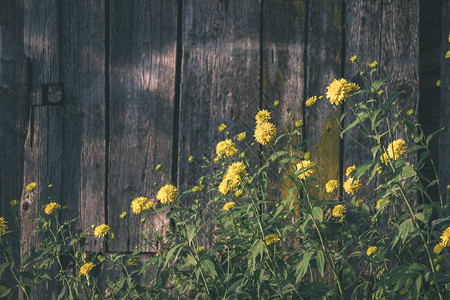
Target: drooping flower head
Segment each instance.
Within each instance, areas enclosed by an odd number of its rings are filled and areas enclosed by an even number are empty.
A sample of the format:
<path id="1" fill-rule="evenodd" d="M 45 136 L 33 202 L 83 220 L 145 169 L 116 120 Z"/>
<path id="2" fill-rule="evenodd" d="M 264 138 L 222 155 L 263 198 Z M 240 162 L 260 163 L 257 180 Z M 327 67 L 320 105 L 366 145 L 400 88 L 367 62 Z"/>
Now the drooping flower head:
<path id="1" fill-rule="evenodd" d="M 82 275 L 86 276 L 92 269 L 95 265 L 91 262 L 90 263 L 86 263 L 80 268 L 79 273 L 80 277 Z"/>
<path id="2" fill-rule="evenodd" d="M 108 233 L 110 229 L 110 227 L 109 226 L 105 224 L 101 224 L 101 225 L 96 226 L 94 230 L 94 235 L 97 237 L 106 236 Z"/>
<path id="3" fill-rule="evenodd" d="M 256 124 L 261 124 L 267 122 L 271 119 L 271 115 L 269 111 L 265 110 L 261 110 L 256 114 L 255 118 L 256 120 Z"/>
<path id="4" fill-rule="evenodd" d="M 367 256 L 371 256 L 373 254 L 377 251 L 377 247 L 375 246 L 370 246 L 369 248 L 368 246 L 367 252 Z"/>
<path id="5" fill-rule="evenodd" d="M 158 192 L 157 194 L 157 198 L 162 204 L 171 203 L 177 200 L 179 193 L 179 189 L 174 186 L 170 184 L 167 184 L 161 188 Z"/>
<path id="6" fill-rule="evenodd" d="M 335 217 L 342 217 L 343 215 L 346 211 L 346 209 L 344 205 L 340 204 L 334 207 L 332 211 L 332 215 Z"/>
<path id="7" fill-rule="evenodd" d="M 137 197 L 132 201 L 131 206 L 130 204 L 133 213 L 135 214 L 139 214 L 143 211 L 146 211 L 152 208 L 153 206 L 153 202 L 148 200 L 146 197 Z"/>
<path id="8" fill-rule="evenodd" d="M 349 83 L 346 79 L 343 78 L 338 80 L 336 78 L 327 88 L 328 90 L 326 94 L 326 97 L 330 99 L 330 103 L 333 104 L 338 105 L 343 103 L 350 97 L 352 93 L 358 90 L 359 90 L 359 86 L 353 83 Z"/>
<path id="9" fill-rule="evenodd" d="M 238 151 L 234 142 L 230 139 L 227 139 L 223 141 L 218 142 L 216 146 L 216 154 L 219 158 L 232 156 L 238 153 L 236 152 Z"/>
<path id="10" fill-rule="evenodd" d="M 343 187 L 346 193 L 353 195 L 362 189 L 362 185 L 360 181 L 361 180 L 354 180 L 354 178 L 350 177 L 344 182 Z"/>
<path id="11" fill-rule="evenodd" d="M 6 231 L 8 229 L 7 222 L 4 218 L 5 217 L 0 217 L 0 236 L 2 236 Z"/>
<path id="12" fill-rule="evenodd" d="M 337 180 L 331 180 L 327 182 L 325 186 L 325 189 L 327 193 L 332 193 L 337 187 L 338 189 L 339 184 Z"/>
<path id="13" fill-rule="evenodd" d="M 47 204 L 44 209 L 44 212 L 48 215 L 52 214 L 54 212 L 58 209 L 59 209 L 60 205 L 59 204 L 55 202 L 50 202 L 52 203 Z"/>
<path id="14" fill-rule="evenodd" d="M 296 164 L 297 171 L 303 169 L 303 172 L 299 174 L 298 178 L 299 178 L 302 180 L 304 180 L 309 177 L 314 173 L 314 163 L 309 160 L 303 160 L 299 162 L 301 163 Z"/>
<path id="15" fill-rule="evenodd" d="M 272 244 L 276 243 L 281 240 L 280 239 L 278 235 L 279 234 L 272 233 L 274 234 L 270 234 L 266 235 L 265 240 L 266 245 L 268 246 Z"/>
<path id="16" fill-rule="evenodd" d="M 257 124 L 255 128 L 254 136 L 257 142 L 262 145 L 266 145 L 272 142 L 275 138 L 277 131 L 275 125 L 269 122 L 262 122 L 264 123 Z"/>

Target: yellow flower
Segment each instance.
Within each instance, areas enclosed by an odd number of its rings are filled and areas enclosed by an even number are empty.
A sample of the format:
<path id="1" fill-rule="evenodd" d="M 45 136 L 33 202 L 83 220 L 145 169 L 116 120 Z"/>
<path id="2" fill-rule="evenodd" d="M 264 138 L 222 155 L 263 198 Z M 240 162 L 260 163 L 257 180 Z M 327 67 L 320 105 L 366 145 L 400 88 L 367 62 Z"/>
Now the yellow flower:
<path id="1" fill-rule="evenodd" d="M 227 126 L 223 123 L 218 126 L 218 131 L 221 132 L 225 130 Z"/>
<path id="2" fill-rule="evenodd" d="M 450 58 L 450 50 L 448 50 L 445 55 L 445 58 Z"/>
<path id="3" fill-rule="evenodd" d="M 379 210 L 382 202 L 384 199 L 379 199 L 376 204 L 376 209 Z M 391 200 L 387 200 L 385 203 L 385 206 L 383 207 L 387 207 L 389 205 L 390 201 Z"/>
<path id="4" fill-rule="evenodd" d="M 48 215 L 52 214 L 54 212 L 58 209 L 59 209 L 60 205 L 59 204 L 55 202 L 50 202 L 52 203 L 47 204 L 44 210 L 44 212 Z"/>
<path id="5" fill-rule="evenodd" d="M 406 152 L 406 142 L 402 139 L 398 139 L 389 144 L 387 149 L 389 157 L 394 160 L 397 160 L 400 156 Z"/>
<path id="6" fill-rule="evenodd" d="M 276 108 L 279 106 L 280 102 L 279 100 L 275 100 L 273 103 L 273 106 Z"/>
<path id="7" fill-rule="evenodd" d="M 19 203 L 17 199 L 12 200 L 10 202 L 10 206 L 12 207 L 16 207 Z"/>
<path id="8" fill-rule="evenodd" d="M 170 184 L 167 184 L 161 188 L 158 192 L 157 195 L 157 199 L 161 201 L 162 204 L 171 203 L 173 202 L 178 198 L 179 192 L 178 188 Z"/>
<path id="9" fill-rule="evenodd" d="M 191 163 L 194 161 L 194 157 L 192 155 L 188 157 L 188 162 Z"/>
<path id="10" fill-rule="evenodd" d="M 123 212 L 119 215 L 120 220 L 121 219 L 125 219 L 127 217 L 127 213 L 125 211 Z"/>
<path id="11" fill-rule="evenodd" d="M 310 154 L 311 153 L 308 152 L 304 153 L 303 158 L 305 160 L 309 160 L 310 158 Z"/>
<path id="12" fill-rule="evenodd" d="M 303 125 L 303 120 L 301 119 L 296 121 L 295 121 L 294 125 L 298 128 L 302 127 Z"/>
<path id="13" fill-rule="evenodd" d="M 377 61 L 374 61 L 370 63 L 369 66 L 370 68 L 374 69 L 378 66 Z"/>
<path id="14" fill-rule="evenodd" d="M 91 263 L 86 263 L 80 268 L 79 275 L 84 275 L 86 276 L 95 265 L 94 264 L 90 262 Z"/>
<path id="15" fill-rule="evenodd" d="M 448 41 L 450 44 L 450 35 L 449 33 Z"/>
<path id="16" fill-rule="evenodd" d="M 274 139 L 276 135 L 277 131 L 275 125 L 269 122 L 265 122 L 256 125 L 254 136 L 256 140 L 259 144 L 265 145 L 272 142 Z"/>
<path id="17" fill-rule="evenodd" d="M 440 238 L 441 238 L 441 242 L 445 247 L 449 247 L 450 245 L 450 226 L 449 225 L 443 232 Z"/>
<path id="18" fill-rule="evenodd" d="M 280 239 L 278 235 L 279 234 L 268 234 L 267 236 L 266 234 L 265 241 L 266 245 L 270 245 L 279 241 L 280 241 Z"/>
<path id="19" fill-rule="evenodd" d="M 346 169 L 346 174 L 347 178 L 355 169 L 356 171 L 356 166 L 354 165 L 349 167 Z"/>
<path id="20" fill-rule="evenodd" d="M 256 120 L 256 124 L 261 124 L 266 122 L 270 120 L 271 119 L 271 115 L 269 111 L 265 110 L 261 110 L 256 114 L 255 118 Z"/>
<path id="21" fill-rule="evenodd" d="M 440 254 L 445 247 L 445 244 L 442 242 L 438 243 L 440 244 L 436 244 L 433 250 L 434 253 L 439 254 Z"/>
<path id="22" fill-rule="evenodd" d="M 317 100 L 317 96 L 313 96 L 309 98 L 306 101 L 305 105 L 308 107 L 312 106 L 313 105 L 314 105 Z"/>
<path id="23" fill-rule="evenodd" d="M 237 140 L 240 141 L 244 140 L 246 137 L 246 133 L 245 131 L 240 133 L 237 135 Z"/>
<path id="24" fill-rule="evenodd" d="M 229 210 L 230 210 L 234 207 L 236 203 L 234 202 L 227 202 L 223 207 L 223 209 L 228 211 Z"/>
<path id="25" fill-rule="evenodd" d="M 240 197 L 243 193 L 243 191 L 244 190 L 240 189 L 236 191 L 234 195 L 236 196 L 234 197 Z"/>
<path id="26" fill-rule="evenodd" d="M 327 182 L 325 186 L 325 189 L 327 193 L 332 193 L 337 187 L 338 189 L 339 184 L 337 180 L 331 180 Z"/>
<path id="27" fill-rule="evenodd" d="M 36 188 L 37 184 L 38 183 L 33 182 L 29 184 L 28 184 L 25 189 L 25 191 L 30 192 L 34 190 Z"/>
<path id="28" fill-rule="evenodd" d="M 139 214 L 143 211 L 145 211 L 151 209 L 153 206 L 153 202 L 149 201 L 146 197 L 137 197 L 132 201 L 131 205 L 130 205 L 134 214 Z"/>
<path id="29" fill-rule="evenodd" d="M 412 109 L 411 109 L 407 111 L 407 115 L 409 115 L 410 116 L 414 114 L 414 110 Z"/>
<path id="30" fill-rule="evenodd" d="M 205 251 L 205 247 L 204 246 L 200 246 L 196 248 L 196 252 L 199 253 L 204 252 Z"/>
<path id="31" fill-rule="evenodd" d="M 235 144 L 231 139 L 227 139 L 223 141 L 220 141 L 216 146 L 216 153 L 219 158 L 232 156 L 236 154 L 237 154 L 237 149 Z"/>
<path id="32" fill-rule="evenodd" d="M 110 229 L 110 227 L 109 226 L 105 224 L 102 224 L 98 226 L 94 229 L 94 235 L 97 237 L 103 236 L 107 235 Z"/>
<path id="33" fill-rule="evenodd" d="M 8 228 L 7 224 L 8 222 L 3 218 L 5 217 L 0 217 L 0 236 L 1 236 L 5 233 Z"/>
<path id="34" fill-rule="evenodd" d="M 341 104 L 347 100 L 351 95 L 353 92 L 359 90 L 359 86 L 353 83 L 349 83 L 346 79 L 343 78 L 338 80 L 336 78 L 327 88 L 328 90 L 326 94 L 326 97 L 330 99 L 330 103 L 333 104 L 337 105 Z"/>
<path id="35" fill-rule="evenodd" d="M 363 201 L 362 199 L 358 199 L 355 203 L 355 207 L 360 207 L 362 205 Z"/>
<path id="36" fill-rule="evenodd" d="M 440 81 L 442 80 L 437 80 L 435 85 L 437 86 L 435 87 L 440 87 L 442 82 Z"/>
<path id="37" fill-rule="evenodd" d="M 350 57 L 350 61 L 353 63 L 356 63 L 357 61 L 357 57 L 358 56 L 354 55 Z"/>
<path id="38" fill-rule="evenodd" d="M 353 195 L 359 191 L 362 187 L 360 180 L 354 180 L 354 178 L 350 177 L 344 182 L 343 187 L 346 193 Z"/>
<path id="39" fill-rule="evenodd" d="M 377 251 L 377 247 L 375 246 L 370 246 L 369 248 L 368 246 L 367 252 L 367 256 L 371 256 L 373 254 Z"/>
<path id="40" fill-rule="evenodd" d="M 192 188 L 192 192 L 195 193 L 200 192 L 204 190 L 204 185 L 203 185 L 199 184 L 201 185 L 195 186 Z"/>
<path id="41" fill-rule="evenodd" d="M 231 190 L 240 185 L 240 184 L 244 177 L 248 176 L 247 175 L 245 164 L 241 162 L 235 162 L 229 166 L 226 173 L 223 177 L 222 181 L 219 186 L 219 192 L 223 194 L 224 195 Z"/>
<path id="42" fill-rule="evenodd" d="M 314 172 L 314 163 L 309 160 L 302 160 L 301 162 L 296 165 L 297 171 L 302 169 L 306 169 L 308 170 L 303 170 L 303 172 L 299 174 L 298 178 L 305 180 L 306 178 L 311 176 Z"/>
<path id="43" fill-rule="evenodd" d="M 388 165 L 389 161 L 388 155 L 387 153 L 383 153 L 380 158 L 380 160 L 383 164 Z"/>
<path id="44" fill-rule="evenodd" d="M 332 215 L 335 217 L 339 217 L 343 216 L 343 215 L 346 211 L 346 209 L 344 205 L 340 204 L 334 207 L 332 211 Z"/>
<path id="45" fill-rule="evenodd" d="M 161 170 L 162 166 L 163 165 L 159 164 L 155 167 L 156 172 L 157 171 Z"/>

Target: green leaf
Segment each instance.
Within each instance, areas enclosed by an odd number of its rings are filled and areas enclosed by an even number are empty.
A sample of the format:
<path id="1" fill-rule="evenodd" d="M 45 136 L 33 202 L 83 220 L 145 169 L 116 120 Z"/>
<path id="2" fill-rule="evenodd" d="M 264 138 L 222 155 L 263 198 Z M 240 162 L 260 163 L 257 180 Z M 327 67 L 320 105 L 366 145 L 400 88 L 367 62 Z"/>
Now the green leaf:
<path id="1" fill-rule="evenodd" d="M 325 259 L 322 250 L 319 250 L 317 253 L 316 260 L 319 271 L 321 274 L 323 278 L 324 275 Z"/>
<path id="2" fill-rule="evenodd" d="M 385 78 L 383 79 L 377 80 L 374 82 L 373 83 L 371 88 L 375 91 L 377 91 L 388 79 L 389 78 Z"/>
<path id="3" fill-rule="evenodd" d="M 205 271 L 211 275 L 212 279 L 215 279 L 217 275 L 217 272 L 216 272 L 214 263 L 211 260 L 207 259 L 206 260 L 202 262 L 203 267 Z"/>
<path id="4" fill-rule="evenodd" d="M 313 254 L 313 252 L 308 251 L 302 255 L 302 259 L 298 265 L 297 264 L 296 273 L 296 283 L 298 283 L 303 277 L 306 273 L 309 266 L 310 260 Z"/>
<path id="5" fill-rule="evenodd" d="M 402 239 L 403 244 L 408 237 L 408 234 L 414 230 L 414 226 L 411 219 L 407 219 L 407 220 L 401 223 L 398 229 L 399 234 Z"/>
<path id="6" fill-rule="evenodd" d="M 444 128 L 440 128 L 429 135 L 426 140 L 426 144 L 428 145 L 431 139 L 437 134 L 443 130 L 444 130 Z"/>
<path id="7" fill-rule="evenodd" d="M 407 165 L 402 168 L 402 174 L 403 174 L 405 178 L 409 178 L 417 175 L 417 174 L 413 166 L 411 165 Z"/>
<path id="8" fill-rule="evenodd" d="M 175 246 L 170 249 L 167 254 L 164 265 L 163 269 L 164 268 L 165 268 L 177 249 L 184 246 L 181 244 L 179 244 Z"/>
<path id="9" fill-rule="evenodd" d="M 316 206 L 317 207 L 313 207 L 311 213 L 313 217 L 321 223 L 323 222 L 323 212 L 321 208 Z"/>

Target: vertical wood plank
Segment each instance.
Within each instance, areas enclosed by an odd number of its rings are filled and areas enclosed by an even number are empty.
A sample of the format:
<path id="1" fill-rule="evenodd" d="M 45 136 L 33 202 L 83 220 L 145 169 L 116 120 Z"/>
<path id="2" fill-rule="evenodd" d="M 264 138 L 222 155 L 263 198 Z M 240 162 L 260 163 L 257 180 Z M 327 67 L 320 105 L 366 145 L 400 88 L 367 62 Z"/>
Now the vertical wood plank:
<path id="1" fill-rule="evenodd" d="M 338 0 L 325 2 L 321 1 L 310 1 L 308 13 L 308 37 L 306 69 L 306 98 L 323 95 L 327 92 L 327 87 L 333 80 L 341 78 L 342 34 L 342 1 Z M 335 118 L 340 118 L 340 106 L 336 111 L 325 97 L 318 100 L 314 106 L 305 108 L 305 131 L 308 142 L 308 150 L 320 176 L 318 182 L 323 188 L 328 180 L 340 180 L 340 143 L 339 128 Z M 318 198 L 325 196 L 319 192 Z"/>
<path id="2" fill-rule="evenodd" d="M 450 153 L 448 150 L 450 146 L 450 91 L 449 93 L 450 85 L 450 59 L 445 58 L 445 54 L 450 50 L 450 43 L 448 39 L 450 32 L 450 1 L 442 1 L 442 26 L 441 49 L 440 53 L 441 61 L 441 80 L 440 119 L 440 127 L 445 129 L 440 133 L 439 140 L 439 176 L 441 188 L 441 194 L 444 201 L 448 202 L 449 191 L 447 187 L 450 183 Z"/>
<path id="3" fill-rule="evenodd" d="M 69 213 L 72 218 L 78 218 L 76 227 L 83 230 L 95 224 L 105 223 L 105 78 L 105 10 L 104 1 L 75 1 L 65 0 L 60 2 L 61 26 L 60 30 L 61 58 L 61 80 L 64 85 L 63 169 L 63 205 L 69 206 Z M 101 240 L 92 238 L 87 240 L 86 250 L 98 250 L 102 249 Z"/>
<path id="4" fill-rule="evenodd" d="M 14 233 L 1 238 L 12 249 L 12 253 L 20 253 L 19 243 L 20 235 L 19 229 L 16 225 L 18 210 L 17 206 L 13 211 L 10 207 L 10 200 L 21 198 L 23 185 L 23 161 L 24 151 L 23 147 L 26 137 L 26 124 L 28 120 L 28 103 L 26 61 L 24 56 L 23 33 L 23 1 L 19 0 L 0 1 L 0 97 L 1 101 L 0 112 L 0 216 L 4 216 L 8 223 L 8 229 Z M 1 283 L 7 286 L 11 286 L 16 282 L 7 270 L 1 276 Z M 14 255 L 15 262 L 19 264 L 19 255 Z"/>
<path id="5" fill-rule="evenodd" d="M 47 84 L 55 84 L 59 83 L 59 51 L 58 47 L 59 39 L 58 29 L 59 23 L 58 0 L 52 0 L 34 1 L 32 0 L 24 0 L 24 38 L 25 54 L 31 61 L 30 71 L 31 105 L 42 105 L 44 102 L 45 90 Z"/>
<path id="6" fill-rule="evenodd" d="M 169 176 L 164 177 L 161 172 L 155 171 L 155 166 L 161 163 L 163 172 L 170 173 L 172 165 L 172 142 L 174 110 L 174 103 L 178 1 L 111 1 L 110 113 L 110 145 L 108 203 L 108 222 L 116 232 L 116 239 L 111 241 L 114 251 L 133 251 L 134 247 L 142 244 L 141 232 L 149 230 L 140 223 L 141 216 L 131 214 L 130 204 L 133 199 L 140 196 L 155 197 L 159 188 L 170 180 Z M 161 232 L 163 226 L 168 223 L 163 213 L 158 217 L 147 220 Z M 117 218 L 122 211 L 128 211 L 129 217 L 128 222 Z M 148 247 L 147 251 L 154 250 Z"/>
<path id="7" fill-rule="evenodd" d="M 248 142 L 253 140 L 254 115 L 258 112 L 260 87 L 259 81 L 260 59 L 260 36 L 261 14 L 259 1 L 239 1 L 203 0 L 201 1 L 184 1 L 183 14 L 183 68 L 181 92 L 179 162 L 178 182 L 182 189 L 194 186 L 204 171 L 196 162 L 200 162 L 203 156 L 210 158 L 215 157 L 215 147 L 217 142 L 226 138 L 224 134 L 217 131 L 217 127 L 222 123 L 227 124 L 227 131 L 234 134 L 246 129 Z M 188 164 L 188 160 L 189 155 L 195 156 L 195 163 Z M 207 245 L 208 241 L 199 241 Z M 210 229 L 205 228 L 206 232 Z"/>

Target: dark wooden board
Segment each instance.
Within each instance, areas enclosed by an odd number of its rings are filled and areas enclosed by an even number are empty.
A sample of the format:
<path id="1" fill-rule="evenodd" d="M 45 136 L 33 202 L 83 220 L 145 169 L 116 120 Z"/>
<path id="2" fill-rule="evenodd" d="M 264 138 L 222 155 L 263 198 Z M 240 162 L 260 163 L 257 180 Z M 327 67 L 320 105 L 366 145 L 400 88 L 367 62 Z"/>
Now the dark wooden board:
<path id="1" fill-rule="evenodd" d="M 132 215 L 130 207 L 131 201 L 137 197 L 155 197 L 160 187 L 170 181 L 170 174 L 165 177 L 154 169 L 160 163 L 165 174 L 170 173 L 172 166 L 172 155 L 176 56 L 177 36 L 177 19 L 178 5 L 177 1 L 111 1 L 111 37 L 110 76 L 109 141 L 108 206 L 108 222 L 116 234 L 116 238 L 110 241 L 114 251 L 133 251 L 135 246 L 143 244 L 139 234 L 145 230 L 140 221 L 143 215 Z M 168 221 L 162 213 L 158 218 L 148 220 L 160 231 Z M 122 211 L 128 211 L 129 223 L 118 218 Z M 148 246 L 147 251 L 153 251 Z"/>
<path id="2" fill-rule="evenodd" d="M 106 222 L 105 215 L 105 195 L 106 169 L 105 160 L 106 155 L 105 110 L 105 6 L 103 1 L 72 1 L 59 1 L 61 22 L 60 33 L 60 41 L 61 67 L 60 74 L 63 85 L 64 120 L 63 133 L 63 194 L 62 203 L 69 207 L 69 216 L 77 219 L 76 225 L 78 229 L 83 230 L 94 224 L 98 225 Z M 102 240 L 89 237 L 85 250 L 102 250 Z"/>

